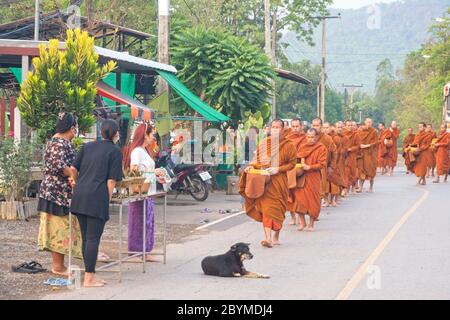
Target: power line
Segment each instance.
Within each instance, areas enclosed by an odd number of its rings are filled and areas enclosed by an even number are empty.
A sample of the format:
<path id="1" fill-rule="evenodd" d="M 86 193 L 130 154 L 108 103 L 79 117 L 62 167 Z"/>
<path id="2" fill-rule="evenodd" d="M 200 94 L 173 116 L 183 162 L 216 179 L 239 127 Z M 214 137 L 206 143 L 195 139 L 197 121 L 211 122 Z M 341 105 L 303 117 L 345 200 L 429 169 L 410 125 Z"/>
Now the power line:
<path id="1" fill-rule="evenodd" d="M 188 5 L 187 0 L 183 0 L 183 1 L 188 8 L 192 15 L 194 15 L 194 16 L 197 20 L 197 22 L 200 22 L 201 21 L 199 17 L 198 17 L 196 12 L 194 11 L 193 10 L 189 4 Z"/>

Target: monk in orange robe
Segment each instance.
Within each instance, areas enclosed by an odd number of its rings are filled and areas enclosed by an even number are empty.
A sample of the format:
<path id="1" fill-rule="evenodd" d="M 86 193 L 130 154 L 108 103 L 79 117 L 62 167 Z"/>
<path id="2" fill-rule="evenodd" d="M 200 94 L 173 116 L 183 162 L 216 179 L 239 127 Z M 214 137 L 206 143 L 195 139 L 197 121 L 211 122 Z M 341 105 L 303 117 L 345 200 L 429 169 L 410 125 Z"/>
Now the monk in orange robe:
<path id="1" fill-rule="evenodd" d="M 291 126 L 288 130 L 289 130 L 286 137 L 292 143 L 296 151 L 302 142 L 305 142 L 306 136 L 303 130 L 303 125 L 300 119 L 295 118 L 291 120 Z M 288 201 L 288 210 L 291 214 L 291 218 L 290 225 L 296 225 L 296 215 L 295 211 L 296 205 L 295 191 L 296 185 L 296 168 L 288 172 L 288 182 L 290 190 Z"/>
<path id="2" fill-rule="evenodd" d="M 400 131 L 397 127 L 397 123 L 396 121 L 392 121 L 391 126 L 389 129 L 391 131 L 392 135 L 392 145 L 389 149 L 389 156 L 387 166 L 388 164 L 388 176 L 392 176 L 392 175 L 397 164 L 398 158 L 398 140 L 400 136 Z"/>
<path id="3" fill-rule="evenodd" d="M 336 142 L 340 143 L 340 137 L 337 136 L 336 131 L 334 126 L 327 122 L 323 123 L 323 133 L 331 137 L 333 142 L 335 146 L 335 154 L 330 156 L 335 156 L 335 167 L 331 169 L 334 171 L 328 171 L 327 184 L 325 190 L 326 190 L 326 194 L 325 198 L 328 203 L 335 208 L 338 204 L 339 196 L 341 191 L 341 187 L 343 184 L 342 177 L 337 169 L 338 159 L 338 154 L 339 146 Z"/>
<path id="4" fill-rule="evenodd" d="M 319 218 L 321 207 L 321 172 L 323 168 L 326 168 L 327 164 L 328 151 L 324 145 L 318 142 L 318 131 L 314 129 L 309 129 L 307 133 L 306 142 L 300 145 L 298 150 L 297 157 L 301 159 L 302 167 L 304 174 L 299 178 L 298 187 L 295 191 L 296 198 L 298 198 L 296 212 L 299 213 L 299 226 L 298 230 L 301 231 L 306 227 L 306 223 L 305 214 L 310 217 L 307 231 L 313 232 L 314 228 L 314 222 Z"/>
<path id="5" fill-rule="evenodd" d="M 419 123 L 419 131 L 414 140 L 412 145 L 408 149 L 408 156 L 410 156 L 410 160 L 413 164 L 414 171 L 416 175 L 419 179 L 417 185 L 426 185 L 426 177 L 428 169 L 432 165 L 433 159 L 433 155 L 431 149 L 430 150 L 433 137 L 433 133 L 426 130 L 426 123 Z"/>
<path id="6" fill-rule="evenodd" d="M 413 128 L 408 128 L 408 133 L 405 137 L 403 141 L 402 147 L 403 153 L 403 157 L 405 160 L 405 165 L 407 169 L 406 173 L 409 174 L 410 172 L 413 173 L 413 166 L 411 163 L 410 158 L 407 154 L 407 153 L 406 149 L 413 143 L 415 138 L 415 134 L 413 132 Z"/>
<path id="7" fill-rule="evenodd" d="M 384 123 L 380 123 L 379 126 L 380 131 L 379 134 L 378 155 L 377 158 L 378 167 L 381 168 L 381 174 L 383 175 L 387 173 L 388 169 L 390 154 L 390 149 L 392 146 L 393 141 L 392 140 L 392 132 L 386 128 Z"/>
<path id="8" fill-rule="evenodd" d="M 336 165 L 337 169 L 336 172 L 339 176 L 339 180 L 337 180 L 339 184 L 340 190 L 339 196 L 345 197 L 348 192 L 350 185 L 349 178 L 346 173 L 346 164 L 347 158 L 349 154 L 349 149 L 351 146 L 350 140 L 344 133 L 344 122 L 340 121 L 335 124 L 335 135 L 333 139 L 337 147 L 337 158 Z M 335 199 L 336 202 L 339 199 Z"/>
<path id="9" fill-rule="evenodd" d="M 321 191 L 321 195 L 324 202 L 323 204 L 326 208 L 330 205 L 330 201 L 328 196 L 331 191 L 330 188 L 330 184 L 329 175 L 335 170 L 336 166 L 336 147 L 334 143 L 332 138 L 324 132 L 322 119 L 317 118 L 312 121 L 312 127 L 319 133 L 318 138 L 318 143 L 322 143 L 326 147 L 328 151 L 327 160 L 327 166 L 324 168 L 322 168 L 321 176 L 322 180 Z"/>
<path id="10" fill-rule="evenodd" d="M 368 192 L 373 192 L 374 180 L 376 175 L 377 167 L 378 141 L 378 135 L 376 130 L 372 126 L 373 122 L 371 118 L 367 118 L 359 133 L 361 141 L 360 150 L 361 148 L 361 160 L 359 164 L 359 178 L 360 184 L 359 188 L 357 192 L 360 193 L 363 191 L 365 179 L 370 181 L 370 187 Z"/>
<path id="11" fill-rule="evenodd" d="M 431 177 L 429 176 L 435 177 L 436 161 L 434 152 L 432 152 L 432 158 L 431 163 L 428 169 L 427 178 Z M 435 131 L 433 129 L 431 124 L 428 124 L 426 128 L 426 131 L 432 134 L 432 141 L 435 139 L 437 139 L 437 135 Z"/>
<path id="12" fill-rule="evenodd" d="M 349 183 L 349 187 L 353 193 L 354 192 L 357 184 L 357 179 L 358 175 L 357 168 L 357 156 L 359 152 L 361 143 L 359 135 L 357 129 L 357 123 L 352 121 L 348 120 L 346 122 L 346 127 L 345 134 L 349 141 L 349 148 L 347 149 L 348 153 L 345 163 L 345 175 L 348 176 Z"/>
<path id="13" fill-rule="evenodd" d="M 432 182 L 437 183 L 441 182 L 440 181 L 440 176 L 445 175 L 444 182 L 447 182 L 448 175 L 450 168 L 450 124 L 448 128 L 444 125 L 442 125 L 439 135 L 436 142 L 432 146 L 434 150 L 436 161 L 436 168 L 437 170 L 436 175 L 436 179 Z"/>
<path id="14" fill-rule="evenodd" d="M 293 169 L 296 164 L 296 151 L 291 142 L 287 139 L 283 121 L 278 119 L 274 119 L 271 125 L 271 132 L 270 136 L 261 141 L 257 148 L 255 158 L 244 171 L 241 175 L 239 188 L 240 192 L 244 199 L 244 207 L 247 215 L 259 222 L 263 223 L 265 238 L 261 243 L 264 246 L 270 248 L 274 245 L 280 244 L 279 237 L 285 216 L 289 194 L 287 172 Z M 264 169 L 271 177 L 250 173 L 255 169 Z M 261 194 L 254 190 L 262 190 Z M 252 185 L 251 181 L 255 181 L 255 185 Z"/>

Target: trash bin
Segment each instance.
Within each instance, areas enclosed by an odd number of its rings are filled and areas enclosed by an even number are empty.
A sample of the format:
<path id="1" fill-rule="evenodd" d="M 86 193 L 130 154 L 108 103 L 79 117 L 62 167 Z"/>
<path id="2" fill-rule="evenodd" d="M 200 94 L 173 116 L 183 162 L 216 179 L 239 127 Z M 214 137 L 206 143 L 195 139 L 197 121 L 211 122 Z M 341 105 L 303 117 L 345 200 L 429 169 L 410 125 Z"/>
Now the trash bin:
<path id="1" fill-rule="evenodd" d="M 228 186 L 227 191 L 227 195 L 239 195 L 239 176 L 228 176 L 227 179 Z"/>

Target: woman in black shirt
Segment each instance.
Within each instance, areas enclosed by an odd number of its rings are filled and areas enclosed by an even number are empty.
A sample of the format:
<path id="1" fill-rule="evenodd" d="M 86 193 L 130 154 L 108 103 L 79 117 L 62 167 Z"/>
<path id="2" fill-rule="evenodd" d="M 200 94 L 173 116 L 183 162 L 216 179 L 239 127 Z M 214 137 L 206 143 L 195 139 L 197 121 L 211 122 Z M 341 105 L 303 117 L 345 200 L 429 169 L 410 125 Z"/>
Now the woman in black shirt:
<path id="1" fill-rule="evenodd" d="M 103 121 L 101 129 L 102 141 L 91 142 L 84 145 L 75 159 L 73 166 L 75 185 L 71 206 L 71 210 L 78 218 L 82 236 L 82 250 L 85 266 L 85 272 L 84 287 L 97 287 L 102 286 L 106 283 L 95 276 L 95 268 L 100 240 L 104 229 L 105 224 L 109 219 L 109 205 L 116 182 L 122 180 L 122 154 L 119 148 L 115 144 L 119 139 L 118 124 L 112 120 Z"/>

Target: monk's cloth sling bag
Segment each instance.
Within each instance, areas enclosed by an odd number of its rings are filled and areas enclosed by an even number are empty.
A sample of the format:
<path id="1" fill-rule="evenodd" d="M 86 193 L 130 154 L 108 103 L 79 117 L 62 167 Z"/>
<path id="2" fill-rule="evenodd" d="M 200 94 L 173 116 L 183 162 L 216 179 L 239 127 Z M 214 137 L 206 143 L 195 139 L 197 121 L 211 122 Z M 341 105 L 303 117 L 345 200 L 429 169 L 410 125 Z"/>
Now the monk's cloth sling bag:
<path id="1" fill-rule="evenodd" d="M 393 145 L 393 140 L 391 139 L 386 139 L 385 138 L 384 143 L 387 148 L 391 148 Z"/>
<path id="2" fill-rule="evenodd" d="M 270 181 L 270 175 L 254 174 L 250 173 L 246 173 L 245 180 L 246 178 L 245 185 L 245 195 L 250 199 L 257 199 L 263 196 L 265 192 L 266 188 Z"/>
<path id="3" fill-rule="evenodd" d="M 305 171 L 300 167 L 301 168 L 296 167 L 296 187 L 299 188 L 303 188 L 305 184 L 306 179 L 305 178 Z M 301 161 L 302 164 L 306 163 L 305 162 L 305 158 L 302 158 Z"/>
<path id="4" fill-rule="evenodd" d="M 306 175 L 304 174 L 299 177 L 297 177 L 297 188 L 304 188 L 306 180 Z"/>
<path id="5" fill-rule="evenodd" d="M 279 147 L 274 150 L 273 151 L 271 146 L 272 140 L 270 136 L 261 142 L 256 151 L 255 159 L 249 164 L 257 169 L 266 169 L 271 167 L 274 159 L 279 156 L 279 151 L 287 140 L 281 141 Z M 245 174 L 245 195 L 250 199 L 257 199 L 263 196 L 266 190 L 267 185 L 270 183 L 271 177 L 270 175 L 258 174 L 254 174 L 249 172 Z"/>

